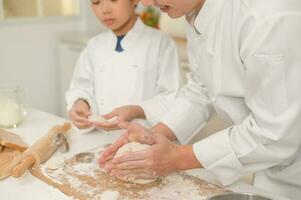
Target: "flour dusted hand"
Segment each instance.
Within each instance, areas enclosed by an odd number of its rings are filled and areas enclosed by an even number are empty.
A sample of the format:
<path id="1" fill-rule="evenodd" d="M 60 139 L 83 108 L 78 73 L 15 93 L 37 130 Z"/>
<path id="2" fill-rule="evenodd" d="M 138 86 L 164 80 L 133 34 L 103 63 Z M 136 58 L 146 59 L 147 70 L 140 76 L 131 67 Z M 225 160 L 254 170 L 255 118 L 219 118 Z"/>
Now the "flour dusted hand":
<path id="1" fill-rule="evenodd" d="M 173 143 L 164 136 L 156 133 L 152 133 L 148 130 L 137 124 L 125 124 L 126 133 L 122 135 L 119 139 L 104 151 L 99 160 L 100 165 L 104 166 L 105 169 L 113 176 L 125 178 L 126 180 L 133 179 L 138 179 L 145 178 L 149 179 L 156 178 L 160 176 L 165 176 L 171 173 L 176 171 L 181 170 L 183 163 L 180 159 L 179 155 L 182 155 L 181 150 L 179 146 Z M 121 147 L 131 142 L 135 142 L 152 145 L 150 147 L 142 150 L 131 152 L 126 152 L 120 156 L 117 156 L 112 159 L 112 158 Z M 189 151 L 192 151 L 192 147 L 190 147 Z M 110 161 L 108 160 L 113 159 Z"/>
<path id="2" fill-rule="evenodd" d="M 147 144 L 143 144 L 136 142 L 130 142 L 121 147 L 116 153 L 114 158 L 116 158 L 126 153 L 127 152 L 132 152 L 144 150 L 150 147 L 151 146 Z M 117 177 L 120 178 L 122 180 L 127 181 L 138 184 L 147 184 L 155 181 L 157 179 L 139 179 L 131 178 L 127 179 L 122 177 Z"/>

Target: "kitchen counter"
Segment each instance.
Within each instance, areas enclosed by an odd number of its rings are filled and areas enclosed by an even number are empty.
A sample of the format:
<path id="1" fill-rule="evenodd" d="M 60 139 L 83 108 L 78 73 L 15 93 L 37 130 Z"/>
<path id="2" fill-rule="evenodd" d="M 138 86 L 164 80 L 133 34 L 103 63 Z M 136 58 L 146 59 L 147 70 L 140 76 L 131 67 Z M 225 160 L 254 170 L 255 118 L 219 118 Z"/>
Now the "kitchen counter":
<path id="1" fill-rule="evenodd" d="M 0 182 L 0 188 L 1 200 L 34 200 L 38 199 L 49 200 L 63 200 L 72 199 L 58 190 L 48 185 L 34 177 L 28 173 L 19 179 L 17 179 L 10 177 Z M 66 122 L 67 120 L 41 111 L 34 109 L 29 109 L 28 116 L 25 122 L 17 128 L 7 130 L 19 134 L 28 145 L 32 145 L 35 141 L 43 135 L 46 134 L 50 127 Z M 109 133 L 97 131 L 87 134 L 79 134 L 74 130 L 69 134 L 70 152 L 63 154 L 57 151 L 51 159 L 54 159 L 58 157 L 69 157 L 73 154 L 111 143 L 119 137 L 122 131 L 113 131 Z M 251 192 L 271 197 L 273 199 L 285 200 L 285 198 L 265 193 L 265 192 L 245 183 L 239 181 L 229 187 L 230 190 L 238 192 Z M 196 176 L 210 182 L 216 183 L 213 177 L 205 170 L 197 169 L 187 171 L 188 173 Z"/>

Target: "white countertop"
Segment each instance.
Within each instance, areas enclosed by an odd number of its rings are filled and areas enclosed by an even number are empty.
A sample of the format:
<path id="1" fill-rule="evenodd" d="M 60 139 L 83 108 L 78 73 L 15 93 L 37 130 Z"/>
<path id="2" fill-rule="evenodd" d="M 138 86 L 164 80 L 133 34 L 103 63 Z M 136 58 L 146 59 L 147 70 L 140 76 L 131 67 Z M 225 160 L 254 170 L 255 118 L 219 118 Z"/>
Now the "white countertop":
<path id="1" fill-rule="evenodd" d="M 34 177 L 28 173 L 18 179 L 10 177 L 0 182 L 0 188 L 1 200 L 41 200 L 39 199 L 48 200 L 57 200 L 72 199 L 65 195 L 57 189 L 53 188 Z M 34 109 L 30 109 L 27 119 L 22 125 L 17 128 L 7 130 L 19 134 L 28 145 L 32 144 L 43 135 L 47 133 L 50 128 L 55 125 L 63 123 L 68 120 Z M 75 153 L 84 151 L 93 148 L 102 146 L 106 144 L 111 143 L 119 137 L 122 131 L 116 131 L 108 133 L 96 131 L 88 134 L 79 134 L 72 131 L 69 136 L 70 146 L 70 150 L 68 153 L 64 154 L 58 152 L 53 155 L 52 159 L 59 157 L 69 157 Z M 228 188 L 231 190 L 237 192 L 250 192 L 260 194 L 271 197 L 273 199 L 285 200 L 285 198 L 268 194 L 261 190 L 257 189 L 252 186 L 242 182 L 237 182 Z M 212 176 L 205 170 L 196 169 L 187 172 L 210 182 L 215 182 Z"/>

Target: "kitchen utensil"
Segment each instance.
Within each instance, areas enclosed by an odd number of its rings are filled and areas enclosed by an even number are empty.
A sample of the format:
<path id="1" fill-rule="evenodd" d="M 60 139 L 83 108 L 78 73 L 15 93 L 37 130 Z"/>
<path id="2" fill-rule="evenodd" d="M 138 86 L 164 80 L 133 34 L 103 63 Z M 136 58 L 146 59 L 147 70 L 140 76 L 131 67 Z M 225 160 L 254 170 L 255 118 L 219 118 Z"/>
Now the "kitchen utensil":
<path id="1" fill-rule="evenodd" d="M 12 176 L 16 178 L 17 178 L 23 175 L 26 170 L 27 169 L 32 167 L 33 166 L 38 166 L 39 164 L 44 162 L 48 160 L 49 158 L 59 147 L 58 145 L 63 143 L 59 142 L 60 140 L 61 139 L 57 139 L 58 135 L 63 134 L 62 135 L 67 133 L 71 127 L 71 123 L 66 123 L 61 126 L 56 126 L 52 127 L 48 133 L 37 141 L 23 153 L 20 159 L 19 163 L 16 164 L 12 171 Z"/>
<path id="2" fill-rule="evenodd" d="M 52 144 L 56 146 L 61 153 L 65 153 L 69 151 L 69 145 L 67 139 L 64 134 L 60 133 L 53 139 Z"/>
<path id="3" fill-rule="evenodd" d="M 93 153 L 88 152 L 85 152 L 77 154 L 76 153 L 75 158 L 78 163 L 91 163 L 93 160 L 95 156 Z"/>

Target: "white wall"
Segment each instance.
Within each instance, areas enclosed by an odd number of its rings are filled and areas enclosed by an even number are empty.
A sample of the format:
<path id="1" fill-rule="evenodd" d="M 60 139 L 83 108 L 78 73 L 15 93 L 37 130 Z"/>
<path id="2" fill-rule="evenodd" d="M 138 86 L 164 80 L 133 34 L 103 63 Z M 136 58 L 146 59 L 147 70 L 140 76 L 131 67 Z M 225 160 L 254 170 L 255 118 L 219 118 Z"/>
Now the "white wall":
<path id="1" fill-rule="evenodd" d="M 82 11 L 82 15 L 84 18 L 84 27 L 86 32 L 90 34 L 88 35 L 99 33 L 99 32 L 104 30 L 105 29 L 103 25 L 98 21 L 93 12 L 91 8 L 90 1 L 84 0 L 81 4 Z"/>
<path id="2" fill-rule="evenodd" d="M 6 22 L 0 22 L 0 85 L 20 85 L 24 87 L 27 93 L 27 101 L 29 105 L 43 110 L 57 114 L 59 112 L 57 68 L 58 66 L 58 47 L 57 43 L 61 35 L 65 35 L 65 33 L 88 32 L 86 31 L 95 33 L 104 30 L 92 14 L 90 8 L 89 1 L 81 1 L 81 16 L 69 19 L 51 19 L 17 20 Z"/>

